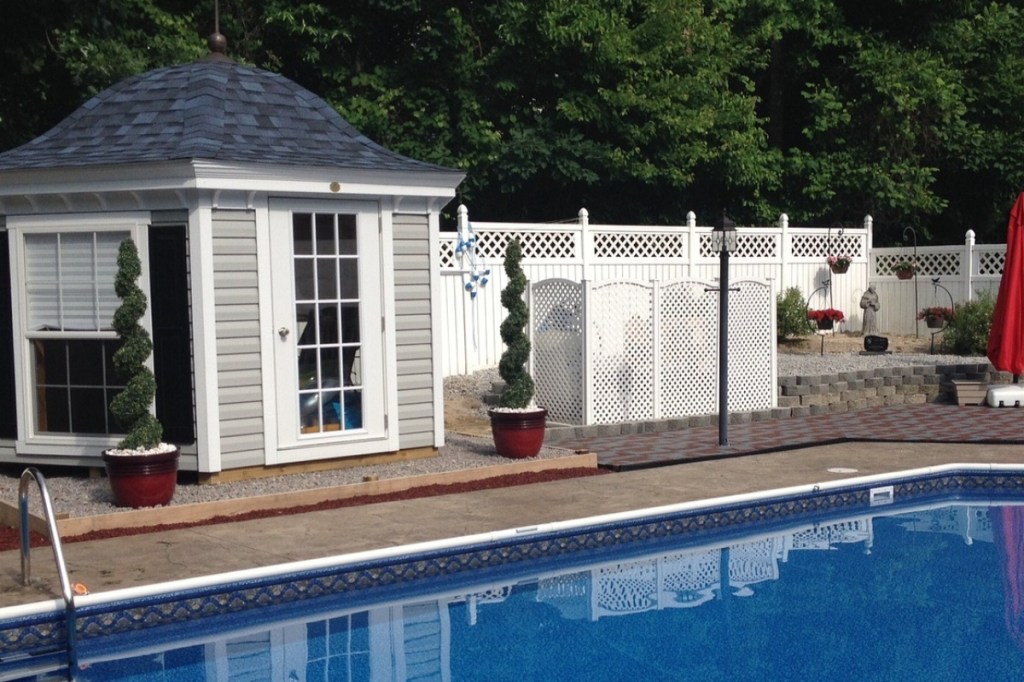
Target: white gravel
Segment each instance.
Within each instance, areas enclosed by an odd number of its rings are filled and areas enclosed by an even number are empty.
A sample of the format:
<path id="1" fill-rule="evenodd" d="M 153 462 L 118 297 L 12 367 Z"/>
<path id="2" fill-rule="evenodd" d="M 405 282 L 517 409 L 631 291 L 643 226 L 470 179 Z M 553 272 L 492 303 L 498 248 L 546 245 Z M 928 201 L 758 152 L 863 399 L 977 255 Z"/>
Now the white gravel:
<path id="1" fill-rule="evenodd" d="M 396 462 L 382 465 L 363 466 L 317 472 L 284 475 L 233 482 L 203 485 L 178 483 L 171 506 L 347 485 L 362 482 L 371 476 L 379 480 L 407 477 L 505 464 L 511 461 L 495 454 L 492 439 L 447 433 L 445 445 L 436 457 Z M 56 515 L 65 513 L 75 517 L 99 515 L 125 511 L 113 505 L 109 484 L 105 478 L 91 478 L 83 471 L 71 473 L 54 469 L 43 472 Z M 18 502 L 19 477 L 24 468 L 9 468 L 0 473 L 0 499 L 16 506 Z M 538 455 L 538 459 L 550 459 L 573 454 L 569 450 L 545 446 Z M 30 508 L 34 513 L 40 510 L 38 491 L 33 486 L 29 493 Z"/>
<path id="2" fill-rule="evenodd" d="M 858 352 L 847 353 L 827 353 L 823 356 L 819 354 L 778 354 L 778 373 L 779 377 L 810 375 L 819 375 L 886 367 L 903 367 L 917 365 L 949 365 L 987 363 L 987 358 L 951 355 L 909 354 L 898 353 L 875 355 L 862 355 Z"/>
<path id="3" fill-rule="evenodd" d="M 211 485 L 179 484 L 171 506 L 344 485 L 361 482 L 367 477 L 387 479 L 475 468 L 509 462 L 497 455 L 489 438 L 474 437 L 449 432 L 437 457 L 311 473 L 294 474 Z M 817 375 L 882 367 L 893 367 L 924 364 L 958 364 L 986 362 L 985 358 L 921 354 L 862 355 L 852 352 L 819 354 L 779 354 L 778 359 L 778 376 Z M 105 478 L 89 478 L 83 471 L 71 474 L 56 469 L 45 472 L 47 486 L 57 514 L 65 513 L 78 517 L 123 511 L 113 505 L 109 486 Z M 489 392 L 493 383 L 499 379 L 496 368 L 464 376 L 450 377 L 445 382 L 444 393 L 446 400 L 461 393 L 480 397 Z M 20 468 L 11 467 L 0 473 L 0 499 L 17 506 Z M 570 451 L 555 447 L 544 447 L 538 457 L 545 459 L 566 456 Z M 38 494 L 32 489 L 30 496 L 33 508 L 37 507 Z M 486 406 L 481 406 L 481 413 L 485 414 Z"/>

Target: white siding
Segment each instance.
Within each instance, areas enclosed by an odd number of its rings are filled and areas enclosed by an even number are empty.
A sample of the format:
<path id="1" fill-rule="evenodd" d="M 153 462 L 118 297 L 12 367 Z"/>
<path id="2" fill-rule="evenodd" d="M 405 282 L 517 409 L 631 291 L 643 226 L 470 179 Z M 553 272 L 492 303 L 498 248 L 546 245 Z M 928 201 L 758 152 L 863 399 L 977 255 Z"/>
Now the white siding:
<path id="1" fill-rule="evenodd" d="M 431 318 L 429 280 L 429 250 L 432 246 L 429 240 L 428 219 L 427 215 L 394 215 L 393 223 L 395 266 L 396 328 L 399 419 L 399 446 L 403 449 L 432 446 L 434 429 L 433 378 L 433 365 L 431 361 Z"/>
<path id="2" fill-rule="evenodd" d="M 219 396 L 218 401 L 223 469 L 262 465 L 265 461 L 261 363 L 258 294 L 259 275 L 257 270 L 255 214 L 250 211 L 213 211 L 214 285 Z"/>

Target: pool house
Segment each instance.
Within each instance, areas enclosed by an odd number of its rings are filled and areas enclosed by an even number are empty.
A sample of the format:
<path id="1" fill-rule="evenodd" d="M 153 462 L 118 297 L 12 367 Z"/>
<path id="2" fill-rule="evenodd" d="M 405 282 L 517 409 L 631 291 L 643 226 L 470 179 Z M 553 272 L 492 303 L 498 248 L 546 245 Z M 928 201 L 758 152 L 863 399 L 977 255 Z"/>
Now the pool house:
<path id="1" fill-rule="evenodd" d="M 431 454 L 443 443 L 442 376 L 438 359 L 439 214 L 464 176 L 461 172 L 407 158 L 366 139 L 321 98 L 277 74 L 233 62 L 215 44 L 207 59 L 135 75 L 98 94 L 49 132 L 0 156 L 0 464 L 100 466 L 100 452 L 116 443 L 118 429 L 108 414 L 109 399 L 120 387 L 109 362 L 117 341 L 110 319 L 119 302 L 112 287 L 118 246 L 128 236 L 137 242 L 144 267 L 140 283 L 150 302 L 144 321 L 154 339 L 153 367 L 158 384 L 155 409 L 165 428 L 165 439 L 182 447 L 181 468 L 213 479 L 224 473 L 357 458 L 404 457 Z"/>

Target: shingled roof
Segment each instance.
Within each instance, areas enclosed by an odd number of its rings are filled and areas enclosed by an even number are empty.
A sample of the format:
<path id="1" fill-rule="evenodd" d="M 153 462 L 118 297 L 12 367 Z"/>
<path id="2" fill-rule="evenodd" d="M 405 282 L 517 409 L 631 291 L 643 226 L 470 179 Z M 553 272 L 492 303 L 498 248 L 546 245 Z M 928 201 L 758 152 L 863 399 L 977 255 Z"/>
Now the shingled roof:
<path id="1" fill-rule="evenodd" d="M 201 61 L 158 69 L 126 79 L 95 96 L 50 131 L 20 147 L 0 154 L 0 170 L 38 169 L 191 160 L 393 171 L 453 171 L 442 167 L 410 159 L 374 143 L 349 124 L 321 98 L 281 75 L 222 59 Z"/>

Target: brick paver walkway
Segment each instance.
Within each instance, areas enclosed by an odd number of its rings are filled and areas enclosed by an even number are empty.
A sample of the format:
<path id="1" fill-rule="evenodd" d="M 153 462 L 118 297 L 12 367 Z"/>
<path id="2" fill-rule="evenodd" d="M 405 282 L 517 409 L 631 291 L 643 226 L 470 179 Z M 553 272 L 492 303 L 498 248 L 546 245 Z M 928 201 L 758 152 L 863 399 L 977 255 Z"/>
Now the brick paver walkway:
<path id="1" fill-rule="evenodd" d="M 1024 444 L 1024 408 L 993 408 L 985 406 L 961 406 L 946 404 L 921 404 L 859 410 L 854 412 L 783 419 L 728 425 L 728 446 L 718 446 L 718 424 L 681 430 L 628 435 L 587 437 L 559 443 L 560 447 L 588 450 L 597 454 L 600 467 L 619 471 L 754 454 L 847 441 L 866 441 Z"/>

